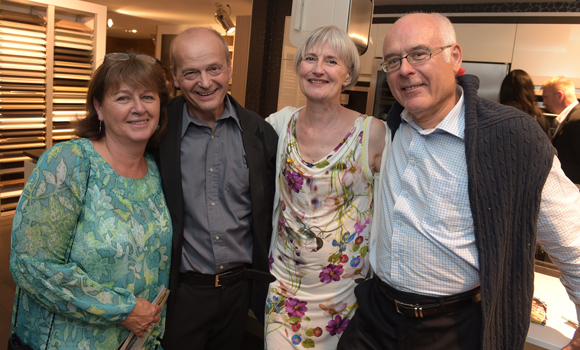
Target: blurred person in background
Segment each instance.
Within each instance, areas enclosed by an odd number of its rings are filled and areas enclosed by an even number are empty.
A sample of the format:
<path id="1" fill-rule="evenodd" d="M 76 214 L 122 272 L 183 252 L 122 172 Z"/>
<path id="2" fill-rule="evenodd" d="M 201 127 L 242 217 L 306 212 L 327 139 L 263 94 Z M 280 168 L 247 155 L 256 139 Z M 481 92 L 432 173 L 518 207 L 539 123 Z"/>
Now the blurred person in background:
<path id="1" fill-rule="evenodd" d="M 517 69 L 509 72 L 502 82 L 500 90 L 500 103 L 505 105 L 514 107 L 525 112 L 533 117 L 544 131 L 550 140 L 553 138 L 548 119 L 544 115 L 541 109 L 535 104 L 535 98 L 534 87 L 532 79 L 528 73 L 522 70 Z"/>
<path id="2" fill-rule="evenodd" d="M 564 172 L 574 184 L 580 184 L 580 106 L 576 97 L 576 93 L 574 84 L 571 80 L 561 76 L 557 76 L 547 81 L 542 85 L 542 90 L 543 104 L 547 110 L 558 115 L 556 119 L 557 126 L 552 139 L 552 143 L 558 152 L 558 157 L 561 161 Z"/>

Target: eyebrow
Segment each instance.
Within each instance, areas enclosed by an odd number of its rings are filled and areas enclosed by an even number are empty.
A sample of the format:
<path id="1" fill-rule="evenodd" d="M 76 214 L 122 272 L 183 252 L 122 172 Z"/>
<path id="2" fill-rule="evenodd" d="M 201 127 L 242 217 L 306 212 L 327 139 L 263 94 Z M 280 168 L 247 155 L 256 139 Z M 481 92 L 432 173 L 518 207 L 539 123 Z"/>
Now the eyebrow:
<path id="1" fill-rule="evenodd" d="M 413 47 L 407 52 L 410 53 L 411 53 L 418 50 L 425 49 L 429 48 L 430 47 L 424 44 L 422 44 Z M 400 55 L 393 53 L 391 53 L 384 56 L 384 60 L 388 59 L 386 58 L 397 57 L 402 57 L 402 55 Z"/>

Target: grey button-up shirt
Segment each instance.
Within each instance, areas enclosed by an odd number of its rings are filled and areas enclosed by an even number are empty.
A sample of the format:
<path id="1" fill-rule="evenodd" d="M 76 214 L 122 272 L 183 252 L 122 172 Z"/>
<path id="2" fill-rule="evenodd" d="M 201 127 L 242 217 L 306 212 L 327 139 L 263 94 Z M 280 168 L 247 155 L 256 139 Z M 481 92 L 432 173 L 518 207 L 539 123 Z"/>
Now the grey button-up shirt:
<path id="1" fill-rule="evenodd" d="M 188 114 L 186 105 L 184 103 L 181 148 L 181 165 L 184 206 L 184 238 L 180 271 L 185 272 L 191 271 L 206 274 L 216 274 L 252 262 L 251 207 L 249 187 L 249 170 L 246 163 L 246 156 L 242 141 L 242 130 L 237 113 L 227 96 L 226 105 L 223 113 L 215 123 L 213 131 L 207 124 Z"/>

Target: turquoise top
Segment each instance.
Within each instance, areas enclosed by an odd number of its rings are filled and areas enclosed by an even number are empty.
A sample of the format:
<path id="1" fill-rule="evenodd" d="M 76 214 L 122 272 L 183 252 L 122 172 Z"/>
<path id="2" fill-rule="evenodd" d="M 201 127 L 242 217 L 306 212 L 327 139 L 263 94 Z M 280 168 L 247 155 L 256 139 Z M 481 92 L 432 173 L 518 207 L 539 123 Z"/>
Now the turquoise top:
<path id="1" fill-rule="evenodd" d="M 99 349 L 116 350 L 130 332 L 116 323 L 124 320 L 134 308 L 137 297 L 153 301 L 162 285 L 168 287 L 170 263 L 172 227 L 161 185 L 160 175 L 152 156 L 145 153 L 148 171 L 144 178 L 136 179 L 119 176 L 94 149 L 89 139 L 78 139 L 57 144 L 42 155 L 23 191 L 14 216 L 10 263 L 10 270 L 18 287 L 14 304 L 13 326 L 16 315 L 16 332 L 25 343 L 36 349 Z M 157 336 L 162 335 L 165 327 L 165 311 L 147 342 L 147 349 L 155 348 Z"/>

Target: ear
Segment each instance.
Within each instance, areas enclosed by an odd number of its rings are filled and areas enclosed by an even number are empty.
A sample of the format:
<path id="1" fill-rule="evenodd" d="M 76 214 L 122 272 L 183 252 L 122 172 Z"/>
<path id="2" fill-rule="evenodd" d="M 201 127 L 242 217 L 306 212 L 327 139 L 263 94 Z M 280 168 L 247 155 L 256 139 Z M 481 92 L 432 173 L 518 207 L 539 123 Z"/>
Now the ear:
<path id="1" fill-rule="evenodd" d="M 93 104 L 97 113 L 97 114 L 99 121 L 103 121 L 104 117 L 103 119 L 102 107 L 99 101 L 95 98 L 93 98 Z"/>
<path id="2" fill-rule="evenodd" d="M 566 98 L 565 94 L 562 90 L 558 90 L 556 93 L 558 96 L 558 102 L 564 105 L 566 105 L 565 102 L 565 98 Z"/>
<path id="3" fill-rule="evenodd" d="M 348 74 L 347 72 L 347 76 L 344 82 L 343 83 L 343 87 L 345 87 L 351 84 L 352 80 L 352 76 L 350 71 Z"/>
<path id="4" fill-rule="evenodd" d="M 170 68 L 172 76 L 173 76 L 173 84 L 175 88 L 179 89 L 180 87 L 178 76 L 176 73 L 176 68 L 173 66 L 170 67 Z"/>
<path id="5" fill-rule="evenodd" d="M 453 63 L 453 69 L 455 73 L 455 75 L 458 75 L 458 73 L 461 67 L 462 61 L 462 50 L 459 44 L 455 44 L 450 48 L 451 52 L 450 62 Z"/>

